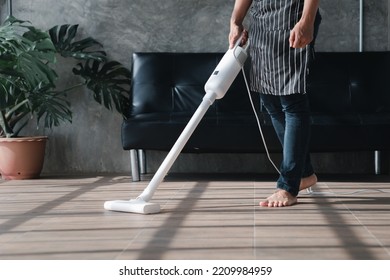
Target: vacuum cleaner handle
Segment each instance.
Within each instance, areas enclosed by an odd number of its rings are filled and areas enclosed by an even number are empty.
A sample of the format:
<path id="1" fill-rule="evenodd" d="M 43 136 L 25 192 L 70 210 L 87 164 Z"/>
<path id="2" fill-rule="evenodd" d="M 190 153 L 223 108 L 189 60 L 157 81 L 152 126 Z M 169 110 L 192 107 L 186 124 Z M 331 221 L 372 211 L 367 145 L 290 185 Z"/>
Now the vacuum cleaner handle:
<path id="1" fill-rule="evenodd" d="M 228 50 L 222 58 L 210 77 L 206 83 L 204 88 L 206 92 L 212 92 L 216 93 L 217 97 L 215 98 L 219 99 L 223 98 L 229 88 L 242 68 L 248 56 L 245 48 L 242 48 L 236 41 L 236 46 L 233 48 Z"/>

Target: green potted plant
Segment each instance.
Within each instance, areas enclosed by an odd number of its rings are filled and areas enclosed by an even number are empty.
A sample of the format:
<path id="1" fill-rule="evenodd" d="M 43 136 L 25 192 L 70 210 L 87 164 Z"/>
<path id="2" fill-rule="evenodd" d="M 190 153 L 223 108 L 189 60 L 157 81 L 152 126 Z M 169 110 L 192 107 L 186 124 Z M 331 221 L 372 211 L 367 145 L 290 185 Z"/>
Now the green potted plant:
<path id="1" fill-rule="evenodd" d="M 0 172 L 4 179 L 21 179 L 38 177 L 41 171 L 43 163 L 43 155 L 37 156 L 31 155 L 30 151 L 44 151 L 47 137 L 31 137 L 21 136 L 21 132 L 31 120 L 35 120 L 39 126 L 42 122 L 45 128 L 51 128 L 59 125 L 63 122 L 72 122 L 71 104 L 67 99 L 67 95 L 79 87 L 86 87 L 91 93 L 94 100 L 108 109 L 114 109 L 121 114 L 124 115 L 129 105 L 128 98 L 130 83 L 130 71 L 117 61 L 109 61 L 100 43 L 90 37 L 76 41 L 78 25 L 69 25 L 55 26 L 48 31 L 43 31 L 33 26 L 28 22 L 19 20 L 11 16 L 0 26 Z M 57 89 L 58 77 L 55 67 L 59 56 L 74 60 L 75 64 L 72 71 L 75 77 L 75 84 L 63 89 Z M 16 154 L 11 148 L 13 142 L 32 144 L 33 148 L 23 148 L 21 153 L 23 157 L 17 156 L 9 162 L 2 162 L 7 158 Z M 34 167 L 26 160 L 38 157 L 38 167 Z M 26 166 L 27 171 L 15 165 L 20 163 Z M 15 166 L 16 170 L 10 170 Z"/>

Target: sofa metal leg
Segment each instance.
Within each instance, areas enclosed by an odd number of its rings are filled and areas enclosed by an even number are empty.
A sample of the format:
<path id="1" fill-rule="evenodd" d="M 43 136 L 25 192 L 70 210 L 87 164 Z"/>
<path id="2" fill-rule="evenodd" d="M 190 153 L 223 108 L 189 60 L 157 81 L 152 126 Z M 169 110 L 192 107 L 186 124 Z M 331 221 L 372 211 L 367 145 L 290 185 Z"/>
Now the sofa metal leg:
<path id="1" fill-rule="evenodd" d="M 140 170 L 140 174 L 145 174 L 147 173 L 146 162 L 146 155 L 144 150 L 143 149 L 139 149 L 138 152 L 138 157 Z"/>
<path id="2" fill-rule="evenodd" d="M 375 153 L 375 173 L 376 175 L 380 175 L 381 173 L 381 151 L 376 150 Z"/>
<path id="3" fill-rule="evenodd" d="M 132 181 L 140 181 L 140 173 L 139 168 L 138 155 L 137 150 L 133 149 L 130 150 L 130 155 L 131 171 Z"/>

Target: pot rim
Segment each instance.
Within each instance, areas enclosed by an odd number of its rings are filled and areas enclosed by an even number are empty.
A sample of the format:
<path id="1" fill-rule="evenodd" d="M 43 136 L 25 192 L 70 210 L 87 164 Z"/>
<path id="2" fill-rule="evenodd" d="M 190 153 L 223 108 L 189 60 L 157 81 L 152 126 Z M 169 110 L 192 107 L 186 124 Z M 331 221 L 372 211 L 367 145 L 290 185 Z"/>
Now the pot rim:
<path id="1" fill-rule="evenodd" d="M 17 136 L 19 137 L 7 138 L 1 138 L 0 136 L 0 142 L 35 142 L 44 141 L 48 140 L 48 136 Z"/>

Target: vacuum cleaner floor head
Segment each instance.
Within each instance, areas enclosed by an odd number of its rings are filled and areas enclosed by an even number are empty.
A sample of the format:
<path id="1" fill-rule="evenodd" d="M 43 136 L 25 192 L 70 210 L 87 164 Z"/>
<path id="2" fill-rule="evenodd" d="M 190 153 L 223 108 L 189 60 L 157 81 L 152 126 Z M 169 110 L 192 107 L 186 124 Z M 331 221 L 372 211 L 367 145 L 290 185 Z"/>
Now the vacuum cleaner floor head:
<path id="1" fill-rule="evenodd" d="M 103 207 L 107 210 L 123 212 L 129 212 L 143 214 L 152 214 L 159 213 L 160 211 L 160 206 L 159 204 L 146 202 L 140 199 L 134 199 L 130 200 L 124 200 L 106 201 Z"/>

